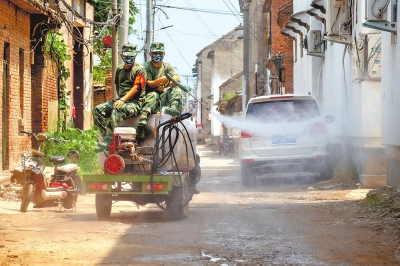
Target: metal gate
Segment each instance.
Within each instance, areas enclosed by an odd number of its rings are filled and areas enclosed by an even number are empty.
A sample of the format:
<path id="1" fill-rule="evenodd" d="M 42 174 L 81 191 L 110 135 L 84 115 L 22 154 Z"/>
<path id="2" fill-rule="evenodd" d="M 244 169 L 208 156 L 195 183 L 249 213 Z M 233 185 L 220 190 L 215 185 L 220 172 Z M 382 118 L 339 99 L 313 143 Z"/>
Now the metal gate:
<path id="1" fill-rule="evenodd" d="M 3 87 L 2 108 L 2 147 L 2 170 L 7 170 L 8 168 L 8 159 L 7 161 L 8 153 L 7 155 L 8 147 L 7 135 L 8 131 L 8 78 L 8 62 L 5 60 L 3 60 Z"/>

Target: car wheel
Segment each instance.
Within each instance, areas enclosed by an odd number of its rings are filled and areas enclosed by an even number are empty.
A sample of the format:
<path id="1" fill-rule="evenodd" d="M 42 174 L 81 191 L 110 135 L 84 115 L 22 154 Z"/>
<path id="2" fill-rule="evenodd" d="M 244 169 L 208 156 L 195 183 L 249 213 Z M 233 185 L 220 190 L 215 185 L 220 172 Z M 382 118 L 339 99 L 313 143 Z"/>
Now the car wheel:
<path id="1" fill-rule="evenodd" d="M 241 179 L 242 185 L 247 186 L 255 186 L 256 182 L 256 176 L 254 172 L 249 169 L 243 168 L 242 166 L 241 171 Z"/>
<path id="2" fill-rule="evenodd" d="M 326 180 L 332 179 L 333 175 L 333 172 L 331 167 L 328 163 L 327 166 L 326 164 L 321 172 L 320 170 L 320 175 L 319 180 L 323 181 Z"/>

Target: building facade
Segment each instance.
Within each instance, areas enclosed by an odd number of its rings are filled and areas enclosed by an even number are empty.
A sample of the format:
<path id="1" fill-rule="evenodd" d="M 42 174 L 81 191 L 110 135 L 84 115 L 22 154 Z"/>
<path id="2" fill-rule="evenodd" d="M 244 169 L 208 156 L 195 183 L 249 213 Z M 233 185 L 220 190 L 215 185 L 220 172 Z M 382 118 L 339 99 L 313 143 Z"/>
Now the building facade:
<path id="1" fill-rule="evenodd" d="M 197 103 L 197 116 L 201 120 L 197 119 L 197 123 L 205 124 L 204 125 L 205 132 L 211 137 L 212 141 L 216 143 L 222 133 L 222 125 L 217 119 L 213 118 L 213 112 L 217 112 L 216 110 L 220 96 L 219 88 L 221 84 L 241 71 L 243 66 L 243 40 L 239 37 L 243 34 L 239 31 L 233 30 L 232 31 L 223 36 L 216 41 L 201 50 L 197 55 L 196 65 L 197 67 L 197 82 L 198 86 L 197 93 L 197 97 L 202 100 L 202 102 L 206 104 L 209 110 L 208 110 Z"/>
<path id="2" fill-rule="evenodd" d="M 354 1 L 314 0 L 293 0 L 293 13 L 290 17 L 290 22 L 286 23 L 282 30 L 293 38 L 295 47 L 294 64 L 294 93 L 310 93 L 316 97 L 324 115 L 334 115 L 336 119 L 334 123 L 329 124 L 329 132 L 333 143 L 340 148 L 342 156 L 346 156 L 353 161 L 356 166 L 360 182 L 366 187 L 373 187 L 386 185 L 386 166 L 385 151 L 382 140 L 382 111 L 381 54 L 381 31 L 364 26 L 368 12 L 371 8 L 378 8 L 380 4 L 373 7 L 372 2 L 360 0 Z M 374 13 L 379 13 L 377 9 Z"/>
<path id="3" fill-rule="evenodd" d="M 46 49 L 44 46 L 47 34 L 52 31 L 62 34 L 64 43 L 71 48 L 67 51 L 74 59 L 65 62 L 65 67 L 71 70 L 71 77 L 67 79 L 66 90 L 71 93 L 67 104 L 72 107 L 68 110 L 68 117 L 69 123 L 83 129 L 89 128 L 91 121 L 89 114 L 92 104 L 92 79 L 90 74 L 92 66 L 92 57 L 90 52 L 84 50 L 73 38 L 65 24 L 67 22 L 79 29 L 85 37 L 89 38 L 92 28 L 87 26 L 78 16 L 74 16 L 74 11 L 87 18 L 93 19 L 93 8 L 84 1 L 61 1 L 56 4 L 51 4 L 39 1 L 10 1 L 0 0 L 0 17 L 2 18 L 0 28 L 2 66 L 0 70 L 0 91 L 1 95 L 0 122 L 1 160 L 0 171 L 13 170 L 20 162 L 21 153 L 32 146 L 30 138 L 25 135 L 19 133 L 20 129 L 37 133 L 55 129 L 59 118 L 59 76 L 57 64 L 45 56 Z M 61 17 L 57 11 L 62 10 L 65 17 Z"/>

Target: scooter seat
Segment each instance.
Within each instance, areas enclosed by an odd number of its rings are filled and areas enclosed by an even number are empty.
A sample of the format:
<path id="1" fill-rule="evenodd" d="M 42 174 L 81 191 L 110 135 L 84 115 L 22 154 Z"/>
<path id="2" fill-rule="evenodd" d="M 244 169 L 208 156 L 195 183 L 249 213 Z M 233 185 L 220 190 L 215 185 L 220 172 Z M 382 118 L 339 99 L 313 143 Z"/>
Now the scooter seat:
<path id="1" fill-rule="evenodd" d="M 57 167 L 58 172 L 59 171 L 66 172 L 66 173 L 71 172 L 75 170 L 78 170 L 79 168 L 80 167 L 76 164 L 68 164 L 61 166 Z"/>
<path id="2" fill-rule="evenodd" d="M 65 162 L 65 157 L 63 156 L 52 156 L 50 159 L 51 162 L 55 164 L 59 164 Z"/>

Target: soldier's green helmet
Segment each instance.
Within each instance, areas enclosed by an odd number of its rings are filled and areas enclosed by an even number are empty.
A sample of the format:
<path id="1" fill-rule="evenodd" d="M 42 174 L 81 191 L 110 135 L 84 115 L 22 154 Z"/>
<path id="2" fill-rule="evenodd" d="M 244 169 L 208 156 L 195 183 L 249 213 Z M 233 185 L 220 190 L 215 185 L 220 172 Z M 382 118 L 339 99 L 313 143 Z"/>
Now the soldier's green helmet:
<path id="1" fill-rule="evenodd" d="M 132 44 L 128 43 L 129 44 L 124 44 L 122 47 L 122 54 L 125 56 L 136 56 L 138 53 L 138 49 L 137 45 Z"/>
<path id="2" fill-rule="evenodd" d="M 150 48 L 150 52 L 160 52 L 164 53 L 165 52 L 164 45 L 163 43 L 159 42 L 155 42 L 151 44 Z"/>

